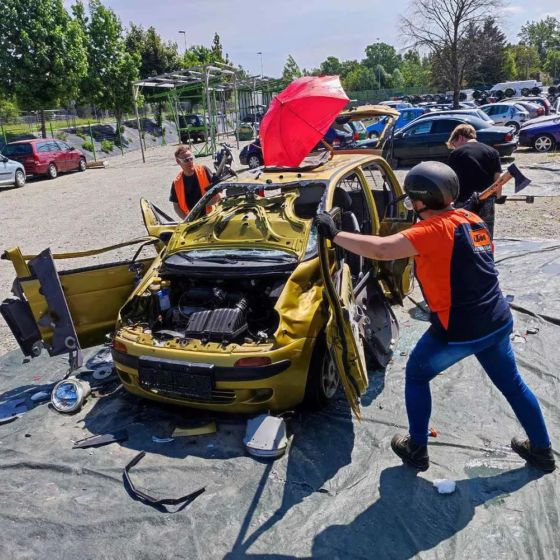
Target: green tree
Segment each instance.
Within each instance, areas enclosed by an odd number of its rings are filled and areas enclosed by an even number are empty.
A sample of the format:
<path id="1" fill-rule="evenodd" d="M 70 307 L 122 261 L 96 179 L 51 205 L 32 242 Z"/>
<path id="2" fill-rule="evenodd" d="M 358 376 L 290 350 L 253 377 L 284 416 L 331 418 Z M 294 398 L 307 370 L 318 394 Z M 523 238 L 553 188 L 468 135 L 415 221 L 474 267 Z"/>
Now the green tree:
<path id="1" fill-rule="evenodd" d="M 538 52 L 535 47 L 522 44 L 517 44 L 509 47 L 514 56 L 517 70 L 516 79 L 529 79 L 531 75 L 538 73 L 540 66 L 540 60 Z"/>
<path id="2" fill-rule="evenodd" d="M 322 75 L 342 75 L 342 63 L 337 57 L 333 56 L 329 56 L 326 60 L 321 63 L 319 69 L 319 73 Z"/>
<path id="3" fill-rule="evenodd" d="M 548 52 L 552 49 L 560 47 L 560 21 L 556 18 L 548 15 L 544 20 L 527 22 L 522 28 L 518 36 L 522 43 L 536 48 L 540 59 L 541 65 L 545 63 Z"/>
<path id="4" fill-rule="evenodd" d="M 404 86 L 409 87 L 428 87 L 430 83 L 431 72 L 430 71 L 430 63 L 428 58 L 421 59 L 419 53 L 413 50 L 408 50 L 403 56 L 403 61 L 401 65 L 400 70 L 404 80 Z"/>
<path id="5" fill-rule="evenodd" d="M 518 72 L 517 68 L 515 55 L 514 51 L 510 48 L 506 48 L 504 60 L 504 76 L 505 80 L 514 80 L 516 77 Z"/>
<path id="6" fill-rule="evenodd" d="M 42 0 L 38 2 L 23 2 L 19 0 L 3 0 L 2 13 L 0 20 L 0 78 L 5 92 L 15 94 L 19 107 L 24 110 L 39 110 L 41 115 L 42 136 L 46 138 L 45 116 L 44 109 L 55 108 L 76 98 L 81 80 L 87 71 L 87 61 L 84 35 L 78 23 L 72 19 L 64 7 L 62 0 Z"/>
<path id="7" fill-rule="evenodd" d="M 365 52 L 366 58 L 362 61 L 362 65 L 375 70 L 380 64 L 386 72 L 391 73 L 401 65 L 402 59 L 400 55 L 396 51 L 394 47 L 386 43 L 381 42 L 366 46 Z"/>
<path id="8" fill-rule="evenodd" d="M 133 98 L 132 83 L 139 78 L 140 56 L 136 53 L 127 52 L 122 26 L 120 20 L 112 10 L 103 6 L 99 0 L 90 0 L 89 7 L 89 19 L 85 14 L 83 3 L 79 0 L 73 7 L 75 16 L 81 23 L 88 38 L 88 52 L 89 72 L 82 85 L 82 92 L 83 98 L 100 108 L 112 111 L 117 121 L 117 127 L 121 126 L 123 114 L 133 109 Z"/>
<path id="9" fill-rule="evenodd" d="M 346 91 L 356 91 L 371 90 L 379 88 L 379 84 L 377 80 L 373 69 L 360 65 L 356 65 L 347 75 L 342 81 L 343 86 Z"/>
<path id="10" fill-rule="evenodd" d="M 288 83 L 302 76 L 302 72 L 299 66 L 291 54 L 290 54 L 287 59 L 283 69 L 282 76 L 283 81 Z"/>
<path id="11" fill-rule="evenodd" d="M 548 51 L 544 67 L 544 69 L 555 81 L 560 75 L 560 49 L 558 50 L 550 50 Z"/>
<path id="12" fill-rule="evenodd" d="M 125 42 L 126 48 L 129 53 L 136 53 L 140 58 L 140 78 L 145 78 L 172 71 L 178 69 L 180 65 L 177 44 L 172 42 L 164 42 L 153 26 L 145 30 L 141 27 L 131 23 L 130 28 L 127 32 L 125 38 Z"/>

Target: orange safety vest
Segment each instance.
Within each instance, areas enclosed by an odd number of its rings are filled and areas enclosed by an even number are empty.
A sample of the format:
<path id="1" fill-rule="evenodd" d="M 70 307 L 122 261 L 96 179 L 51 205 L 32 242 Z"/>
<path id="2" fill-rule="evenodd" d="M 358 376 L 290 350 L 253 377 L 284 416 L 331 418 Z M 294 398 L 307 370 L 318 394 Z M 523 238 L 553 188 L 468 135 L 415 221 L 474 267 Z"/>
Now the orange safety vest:
<path id="1" fill-rule="evenodd" d="M 183 178 L 184 176 L 182 170 L 176 177 L 173 182 L 173 184 L 179 207 L 184 213 L 188 214 L 190 210 L 186 200 L 185 187 Z M 210 185 L 205 167 L 202 166 L 195 165 L 194 169 L 198 182 L 201 193 L 203 196 Z"/>

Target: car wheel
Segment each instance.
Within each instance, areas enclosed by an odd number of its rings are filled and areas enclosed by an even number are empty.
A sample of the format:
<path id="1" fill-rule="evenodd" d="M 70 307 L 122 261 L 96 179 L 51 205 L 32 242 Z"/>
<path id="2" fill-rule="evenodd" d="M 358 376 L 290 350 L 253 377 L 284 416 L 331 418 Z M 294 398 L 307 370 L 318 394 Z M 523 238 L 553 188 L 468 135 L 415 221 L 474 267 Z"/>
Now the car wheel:
<path id="1" fill-rule="evenodd" d="M 47 175 L 49 179 L 55 179 L 58 175 L 58 171 L 54 163 L 50 163 L 47 170 Z"/>
<path id="2" fill-rule="evenodd" d="M 336 367 L 326 347 L 325 339 L 322 337 L 316 342 L 309 368 L 305 392 L 304 403 L 307 408 L 316 410 L 324 407 L 335 395 L 338 389 L 340 381 Z"/>
<path id="3" fill-rule="evenodd" d="M 520 124 L 514 121 L 512 121 L 505 124 L 506 127 L 510 127 L 514 129 L 514 133 L 516 134 L 519 132 L 520 128 Z"/>
<path id="4" fill-rule="evenodd" d="M 537 136 L 533 143 L 533 146 L 536 151 L 544 153 L 545 152 L 553 151 L 555 144 L 554 140 L 551 136 L 544 134 Z"/>
<path id="5" fill-rule="evenodd" d="M 87 167 L 87 164 L 85 158 L 80 158 L 78 170 L 81 172 L 85 171 Z"/>
<path id="6" fill-rule="evenodd" d="M 370 139 L 375 139 L 376 141 L 379 137 L 378 133 L 374 131 L 370 132 L 369 135 L 368 135 Z"/>
<path id="7" fill-rule="evenodd" d="M 14 180 L 15 187 L 20 188 L 24 186 L 26 181 L 26 178 L 24 173 L 22 170 L 18 169 L 15 173 L 15 182 Z"/>
<path id="8" fill-rule="evenodd" d="M 250 169 L 254 169 L 261 166 L 262 165 L 261 158 L 257 155 L 253 155 L 249 156 L 248 161 L 248 166 Z"/>

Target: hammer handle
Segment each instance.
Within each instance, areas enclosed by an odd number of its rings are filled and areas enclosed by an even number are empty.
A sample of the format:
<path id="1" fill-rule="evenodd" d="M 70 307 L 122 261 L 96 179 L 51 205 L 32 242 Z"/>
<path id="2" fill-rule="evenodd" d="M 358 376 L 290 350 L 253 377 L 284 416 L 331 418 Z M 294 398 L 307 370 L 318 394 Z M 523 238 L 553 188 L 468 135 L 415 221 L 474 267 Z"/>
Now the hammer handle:
<path id="1" fill-rule="evenodd" d="M 485 200 L 491 196 L 499 191 L 509 180 L 513 178 L 513 175 L 509 171 L 505 171 L 492 185 L 483 191 L 479 195 L 479 200 Z"/>

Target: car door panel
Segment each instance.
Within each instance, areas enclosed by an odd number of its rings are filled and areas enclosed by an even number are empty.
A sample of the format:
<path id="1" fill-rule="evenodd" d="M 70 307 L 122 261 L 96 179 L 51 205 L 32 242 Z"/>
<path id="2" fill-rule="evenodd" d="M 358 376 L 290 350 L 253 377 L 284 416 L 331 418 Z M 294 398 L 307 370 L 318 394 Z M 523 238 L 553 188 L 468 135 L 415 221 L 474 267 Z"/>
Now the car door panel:
<path id="1" fill-rule="evenodd" d="M 404 130 L 395 143 L 394 157 L 404 160 L 418 160 L 428 156 L 429 154 L 431 142 L 431 133 L 432 121 L 424 121 Z"/>

